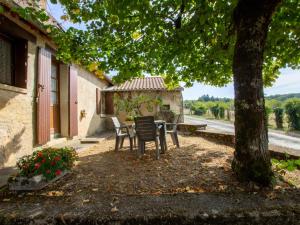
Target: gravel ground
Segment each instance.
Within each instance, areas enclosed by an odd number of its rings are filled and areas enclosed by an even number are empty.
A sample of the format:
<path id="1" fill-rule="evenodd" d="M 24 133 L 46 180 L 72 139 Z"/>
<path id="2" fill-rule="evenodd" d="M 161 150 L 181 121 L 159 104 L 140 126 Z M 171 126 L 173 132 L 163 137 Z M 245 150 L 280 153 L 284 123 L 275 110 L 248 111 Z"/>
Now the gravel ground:
<path id="1" fill-rule="evenodd" d="M 231 171 L 230 166 L 233 154 L 233 148 L 223 145 L 213 143 L 199 137 L 179 136 L 181 146 L 179 149 L 172 145 L 171 140 L 168 140 L 168 151 L 162 155 L 160 160 L 155 160 L 154 144 L 147 144 L 146 153 L 141 159 L 137 158 L 136 151 L 130 151 L 126 140 L 123 149 L 117 152 L 114 151 L 114 138 L 111 137 L 84 151 L 79 152 L 79 160 L 72 173 L 43 190 L 35 192 L 12 193 L 5 190 L 0 191 L 0 224 L 113 224 L 117 221 L 121 224 L 149 224 L 160 223 L 163 218 L 165 224 L 193 224 L 197 221 L 205 224 L 298 224 L 300 215 L 300 196 L 299 189 L 290 185 L 289 179 L 295 179 L 299 181 L 299 171 L 287 172 L 277 184 L 273 190 L 267 188 L 261 189 L 257 185 L 239 183 Z M 252 223 L 248 221 L 257 221 Z"/>

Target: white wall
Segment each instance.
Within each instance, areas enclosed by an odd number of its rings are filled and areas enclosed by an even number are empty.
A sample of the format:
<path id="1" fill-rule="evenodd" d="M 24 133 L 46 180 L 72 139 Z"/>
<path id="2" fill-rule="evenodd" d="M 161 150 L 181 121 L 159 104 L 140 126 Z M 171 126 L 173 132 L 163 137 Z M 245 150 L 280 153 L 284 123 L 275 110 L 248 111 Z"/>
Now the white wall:
<path id="1" fill-rule="evenodd" d="M 81 137 L 90 136 L 96 133 L 99 133 L 105 130 L 106 128 L 105 124 L 106 118 L 102 117 L 96 113 L 96 88 L 103 89 L 109 84 L 105 81 L 99 79 L 92 74 L 78 67 L 77 66 L 78 72 L 78 81 L 77 79 L 78 85 L 78 136 Z M 85 111 L 85 117 L 82 117 L 80 113 Z"/>

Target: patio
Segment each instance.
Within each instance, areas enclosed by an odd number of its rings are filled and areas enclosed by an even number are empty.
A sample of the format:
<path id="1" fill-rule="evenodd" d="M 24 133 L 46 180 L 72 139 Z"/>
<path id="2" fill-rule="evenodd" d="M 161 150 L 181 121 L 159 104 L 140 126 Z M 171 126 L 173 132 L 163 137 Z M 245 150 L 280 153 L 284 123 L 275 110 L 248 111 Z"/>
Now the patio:
<path id="1" fill-rule="evenodd" d="M 114 151 L 114 135 L 112 134 L 93 146 L 79 151 L 79 160 L 71 174 L 40 191 L 15 193 L 0 189 L 0 223 L 9 224 L 28 224 L 30 220 L 32 224 L 41 224 L 41 222 L 49 224 L 116 224 L 152 224 L 156 223 L 173 224 L 191 224 L 200 223 L 219 224 L 244 224 L 251 221 L 255 224 L 293 224 L 293 221 L 298 221 L 293 212 L 299 209 L 299 189 L 291 186 L 287 182 L 279 181 L 274 190 L 266 188 L 262 189 L 253 184 L 247 185 L 237 181 L 231 171 L 230 165 L 233 152 L 233 148 L 211 142 L 200 137 L 179 135 L 179 140 L 181 145 L 179 149 L 172 145 L 171 138 L 168 137 L 168 151 L 162 155 L 160 160 L 155 159 L 154 144 L 148 146 L 146 153 L 141 159 L 137 158 L 136 151 L 130 152 L 127 139 L 124 144 L 125 148 L 117 152 Z M 286 179 L 293 178 L 299 181 L 300 175 L 298 170 L 285 174 Z"/>
<path id="2" fill-rule="evenodd" d="M 186 192 L 190 193 L 209 192 L 238 192 L 257 191 L 258 187 L 254 185 L 245 185 L 237 181 L 231 170 L 231 162 L 234 149 L 227 146 L 211 142 L 199 137 L 183 136 L 179 136 L 181 147 L 177 148 L 173 145 L 170 137 L 168 135 L 168 151 L 162 155 L 160 160 L 155 160 L 155 151 L 154 143 L 149 143 L 145 155 L 140 159 L 136 156 L 136 151 L 130 151 L 129 146 L 128 139 L 125 140 L 123 148 L 117 152 L 114 151 L 115 139 L 113 133 L 94 146 L 79 152 L 79 160 L 72 173 L 67 177 L 55 183 L 44 190 L 36 193 L 38 195 L 51 195 L 57 193 L 68 196 L 82 195 L 82 198 L 89 198 L 91 193 L 118 195 L 141 195 L 150 194 L 155 195 L 169 193 L 179 193 Z M 276 189 L 290 188 L 287 182 L 280 182 Z M 300 177 L 299 170 L 292 172 L 292 177 Z"/>

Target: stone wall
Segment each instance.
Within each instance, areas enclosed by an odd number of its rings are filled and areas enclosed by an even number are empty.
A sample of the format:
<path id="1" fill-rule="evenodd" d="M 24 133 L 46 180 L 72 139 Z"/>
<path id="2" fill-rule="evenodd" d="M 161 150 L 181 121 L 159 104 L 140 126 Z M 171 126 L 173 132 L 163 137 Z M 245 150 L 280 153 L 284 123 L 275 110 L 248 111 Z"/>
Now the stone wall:
<path id="1" fill-rule="evenodd" d="M 27 83 L 27 88 L 20 88 L 3 84 L 0 84 L 0 168 L 4 167 L 13 166 L 18 159 L 23 156 L 32 153 L 36 142 L 36 93 L 37 71 L 37 55 L 39 47 L 53 46 L 50 40 L 31 27 L 17 19 L 7 12 L 4 15 L 22 28 L 36 37 L 36 42 L 28 41 Z M 78 68 L 78 120 L 79 136 L 85 136 L 94 134 L 95 132 L 99 132 L 105 129 L 104 119 L 95 113 L 96 103 L 96 85 L 100 88 L 107 86 L 107 82 L 98 80 L 92 73 L 87 72 L 82 69 Z M 61 104 L 61 130 L 62 136 L 68 137 L 68 66 L 61 64 L 60 68 L 61 94 L 60 98 Z M 86 110 L 86 117 L 80 119 L 80 110 Z"/>
<path id="2" fill-rule="evenodd" d="M 131 97 L 134 97 L 140 95 L 145 95 L 150 96 L 154 98 L 159 97 L 162 99 L 162 104 L 165 105 L 170 105 L 170 110 L 172 110 L 175 114 L 179 114 L 183 115 L 183 104 L 183 99 L 181 91 L 158 91 L 154 92 L 144 91 L 145 92 L 140 91 L 140 92 L 123 92 L 122 94 L 122 98 L 128 98 L 129 93 L 130 93 Z M 153 111 L 149 111 L 147 108 L 146 104 L 141 106 L 141 114 L 144 116 L 155 116 L 159 110 L 159 106 L 155 107 L 153 107 Z M 119 118 L 122 122 L 126 120 L 126 116 L 127 116 L 125 112 L 119 112 L 118 118 L 119 116 Z M 116 112 L 116 107 L 115 110 Z"/>
<path id="3" fill-rule="evenodd" d="M 38 46 L 44 47 L 45 43 L 41 38 L 37 37 L 37 42 L 35 43 L 28 41 L 27 84 L 27 88 L 20 88 L 2 84 L 0 84 L 0 157 L 0 168 L 14 165 L 17 159 L 18 159 L 24 155 L 32 153 L 34 143 L 36 134 L 34 129 L 35 125 L 35 94 L 36 72 L 36 54 Z"/>
<path id="4" fill-rule="evenodd" d="M 100 80 L 92 74 L 81 68 L 77 67 L 78 71 L 78 136 L 81 137 L 89 136 L 104 131 L 106 128 L 105 122 L 106 118 L 102 116 L 96 112 L 96 88 L 103 89 L 109 84 L 105 81 Z"/>

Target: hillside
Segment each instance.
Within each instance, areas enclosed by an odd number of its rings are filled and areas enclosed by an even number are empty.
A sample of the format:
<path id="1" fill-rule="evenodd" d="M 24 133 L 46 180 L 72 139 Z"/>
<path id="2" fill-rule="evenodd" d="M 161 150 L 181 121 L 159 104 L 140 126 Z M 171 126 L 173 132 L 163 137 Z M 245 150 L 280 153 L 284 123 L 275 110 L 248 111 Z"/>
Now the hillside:
<path id="1" fill-rule="evenodd" d="M 300 93 L 292 93 L 288 94 L 280 94 L 267 96 L 264 98 L 271 100 L 271 99 L 275 99 L 279 101 L 284 101 L 290 98 L 300 98 Z"/>

